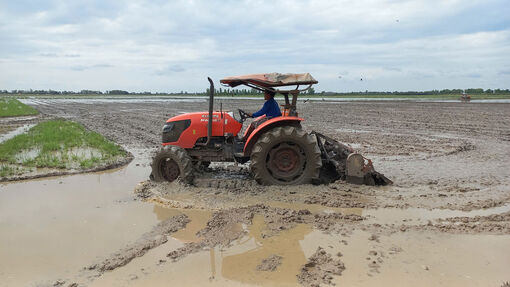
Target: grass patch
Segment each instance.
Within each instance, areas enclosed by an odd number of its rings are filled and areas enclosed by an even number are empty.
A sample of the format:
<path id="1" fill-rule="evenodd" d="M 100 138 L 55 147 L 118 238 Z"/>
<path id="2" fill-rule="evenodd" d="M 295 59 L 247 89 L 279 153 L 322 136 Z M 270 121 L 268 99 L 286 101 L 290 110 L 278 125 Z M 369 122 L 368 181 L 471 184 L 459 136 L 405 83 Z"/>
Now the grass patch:
<path id="1" fill-rule="evenodd" d="M 27 133 L 18 135 L 0 144 L 0 176 L 5 176 L 17 174 L 15 167 L 31 168 L 86 169 L 112 163 L 126 156 L 126 152 L 118 145 L 107 140 L 101 135 L 95 132 L 86 130 L 82 125 L 74 122 L 61 120 L 52 120 L 50 121 L 42 122 L 30 129 Z"/>
<path id="2" fill-rule="evenodd" d="M 26 105 L 15 99 L 11 98 L 0 98 L 0 117 L 26 116 L 27 115 L 37 115 L 39 112 L 34 108 L 30 106 Z"/>

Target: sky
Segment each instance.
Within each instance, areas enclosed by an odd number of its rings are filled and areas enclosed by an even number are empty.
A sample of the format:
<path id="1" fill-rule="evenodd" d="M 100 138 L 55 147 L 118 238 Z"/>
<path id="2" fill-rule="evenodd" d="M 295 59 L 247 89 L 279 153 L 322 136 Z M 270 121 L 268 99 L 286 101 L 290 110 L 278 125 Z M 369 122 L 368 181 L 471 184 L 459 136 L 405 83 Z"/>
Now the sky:
<path id="1" fill-rule="evenodd" d="M 134 92 L 202 92 L 208 87 L 207 77 L 211 77 L 217 85 L 222 77 L 258 73 L 311 73 L 319 82 L 315 91 L 413 91 L 460 88 L 510 88 L 510 3 L 506 0 L 426 0 L 406 1 L 396 0 L 318 1 L 212 0 L 207 1 L 183 0 L 172 1 L 42 0 L 0 0 L 0 90 L 29 89 L 80 90 L 84 89 L 104 91 L 118 89 Z"/>

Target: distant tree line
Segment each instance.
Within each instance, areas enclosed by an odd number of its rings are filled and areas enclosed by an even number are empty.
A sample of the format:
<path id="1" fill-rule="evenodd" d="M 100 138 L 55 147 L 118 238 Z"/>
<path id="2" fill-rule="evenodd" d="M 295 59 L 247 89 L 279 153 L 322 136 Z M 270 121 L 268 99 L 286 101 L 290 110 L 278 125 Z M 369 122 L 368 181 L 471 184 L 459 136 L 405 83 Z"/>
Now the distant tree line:
<path id="1" fill-rule="evenodd" d="M 419 91 L 395 91 L 391 92 L 369 91 L 367 90 L 363 92 L 322 92 L 319 94 L 326 95 L 437 95 L 460 94 L 464 93 L 469 94 L 483 94 L 487 95 L 494 94 L 510 94 L 510 89 L 491 89 L 473 88 L 468 89 L 445 89 L 441 90 Z"/>
<path id="2" fill-rule="evenodd" d="M 484 89 L 480 88 L 460 89 L 450 89 L 423 91 L 401 91 L 385 92 L 377 91 L 351 92 L 329 92 L 323 91 L 317 94 L 314 89 L 310 88 L 305 92 L 310 95 L 316 94 L 325 95 L 385 95 L 436 95 L 459 94 L 463 93 L 472 94 L 483 94 L 487 95 L 494 94 L 510 94 L 510 89 Z M 34 94 L 43 95 L 92 95 L 96 94 L 103 95 L 190 95 L 203 96 L 209 94 L 209 88 L 205 92 L 189 93 L 185 91 L 175 92 L 130 92 L 123 90 L 112 90 L 103 92 L 95 90 L 67 91 L 45 90 L 31 90 L 0 90 L 0 94 Z M 260 95 L 263 93 L 255 89 L 231 89 L 215 88 L 215 95 L 222 96 L 249 95 Z"/>

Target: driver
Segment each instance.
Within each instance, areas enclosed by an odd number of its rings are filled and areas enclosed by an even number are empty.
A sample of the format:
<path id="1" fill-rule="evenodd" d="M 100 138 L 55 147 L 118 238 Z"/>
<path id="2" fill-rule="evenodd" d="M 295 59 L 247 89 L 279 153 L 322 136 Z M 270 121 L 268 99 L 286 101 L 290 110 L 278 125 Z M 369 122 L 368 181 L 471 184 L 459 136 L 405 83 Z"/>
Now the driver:
<path id="1" fill-rule="evenodd" d="M 264 115 L 267 117 L 265 118 L 272 118 L 282 116 L 278 103 L 274 100 L 275 92 L 267 90 L 265 90 L 264 97 L 265 101 L 266 101 L 263 106 L 260 110 L 254 113 L 248 113 L 248 115 L 254 118 L 257 117 Z"/>

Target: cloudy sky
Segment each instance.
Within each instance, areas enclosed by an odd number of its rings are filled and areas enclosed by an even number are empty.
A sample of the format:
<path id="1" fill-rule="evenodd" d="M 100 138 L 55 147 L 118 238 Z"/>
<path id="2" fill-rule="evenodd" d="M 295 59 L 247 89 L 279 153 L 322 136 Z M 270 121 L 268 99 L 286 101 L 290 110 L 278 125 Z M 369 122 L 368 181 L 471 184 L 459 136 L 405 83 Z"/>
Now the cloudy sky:
<path id="1" fill-rule="evenodd" d="M 0 89 L 110 90 L 115 89 L 158 92 L 201 91 L 207 87 L 206 77 L 211 76 L 217 83 L 222 77 L 243 74 L 273 72 L 309 72 L 320 82 L 315 91 L 357 91 L 374 90 L 397 91 L 454 88 L 510 88 L 510 3 L 506 0 L 429 0 L 283 1 L 246 0 L 206 1 L 185 0 L 181 1 L 31 0 L 0 0 Z"/>

